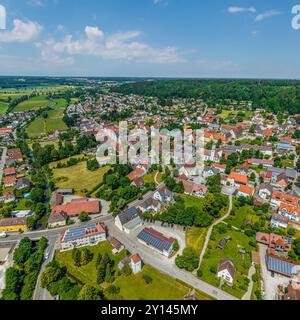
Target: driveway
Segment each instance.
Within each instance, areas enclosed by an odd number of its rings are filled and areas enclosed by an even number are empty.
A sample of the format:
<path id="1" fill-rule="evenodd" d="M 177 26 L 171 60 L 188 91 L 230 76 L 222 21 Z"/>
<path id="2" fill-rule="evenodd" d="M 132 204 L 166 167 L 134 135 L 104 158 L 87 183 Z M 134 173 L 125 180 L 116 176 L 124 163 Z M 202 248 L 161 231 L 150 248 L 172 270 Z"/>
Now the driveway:
<path id="1" fill-rule="evenodd" d="M 276 294 L 278 285 L 288 286 L 290 279 L 291 278 L 285 277 L 275 273 L 273 278 L 271 273 L 267 268 L 266 260 L 266 256 L 267 246 L 260 244 L 259 245 L 259 250 L 261 265 L 261 269 L 263 278 L 264 288 L 264 300 L 275 300 L 276 298 Z"/>

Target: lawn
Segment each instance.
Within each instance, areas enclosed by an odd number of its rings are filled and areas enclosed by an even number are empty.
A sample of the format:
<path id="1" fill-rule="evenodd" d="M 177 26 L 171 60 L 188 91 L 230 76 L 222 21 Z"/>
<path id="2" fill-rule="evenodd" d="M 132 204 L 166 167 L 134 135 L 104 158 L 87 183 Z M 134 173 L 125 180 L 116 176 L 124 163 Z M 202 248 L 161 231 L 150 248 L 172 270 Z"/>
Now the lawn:
<path id="1" fill-rule="evenodd" d="M 197 197 L 184 194 L 179 196 L 184 199 L 185 206 L 188 207 L 193 207 L 202 208 L 203 204 L 203 198 L 199 198 Z"/>
<path id="2" fill-rule="evenodd" d="M 0 115 L 4 115 L 6 112 L 8 108 L 8 104 L 2 101 L 0 101 Z"/>
<path id="3" fill-rule="evenodd" d="M 253 112 L 248 110 L 222 110 L 222 112 L 219 116 L 224 119 L 227 119 L 232 120 L 236 117 L 239 112 L 244 113 L 245 116 L 244 117 L 245 120 L 250 120 L 252 118 L 253 114 Z"/>
<path id="4" fill-rule="evenodd" d="M 193 226 L 186 231 L 186 245 L 187 247 L 191 247 L 199 253 L 199 256 L 201 252 L 205 241 L 205 237 L 207 233 L 207 228 L 200 228 Z"/>
<path id="5" fill-rule="evenodd" d="M 253 224 L 259 221 L 259 217 L 254 213 L 253 207 L 249 206 L 242 206 L 244 207 L 240 207 L 237 209 L 232 211 L 231 215 L 224 221 L 229 224 L 230 224 L 235 227 L 240 229 L 245 223 L 245 221 L 253 222 L 251 223 Z"/>
<path id="6" fill-rule="evenodd" d="M 47 111 L 48 118 L 41 117 L 34 120 L 27 128 L 27 132 L 30 138 L 34 138 L 38 137 L 42 135 L 46 135 L 56 130 L 66 130 L 67 126 L 62 119 L 64 115 L 64 111 L 67 104 L 67 101 L 64 99 L 55 99 L 50 103 L 52 103 L 51 110 Z"/>
<path id="7" fill-rule="evenodd" d="M 37 110 L 43 108 L 45 108 L 52 104 L 52 102 L 48 100 L 46 96 L 36 96 L 38 97 L 29 98 L 31 99 L 22 102 L 17 105 L 14 109 L 15 112 L 27 111 L 32 110 Z"/>
<path id="8" fill-rule="evenodd" d="M 90 191 L 102 182 L 103 176 L 109 169 L 108 165 L 95 171 L 88 171 L 86 161 L 83 161 L 75 165 L 67 168 L 53 169 L 54 180 L 56 187 L 61 188 L 73 188 L 76 192 L 83 195 L 85 190 Z"/>
<path id="9" fill-rule="evenodd" d="M 152 173 L 149 173 L 143 176 L 142 179 L 143 179 L 145 183 L 154 184 L 156 184 L 154 179 L 157 173 L 157 171 L 153 171 Z M 157 177 L 157 182 L 160 183 L 161 183 L 161 179 L 162 175 L 160 172 Z"/>
<path id="10" fill-rule="evenodd" d="M 250 238 L 240 231 L 233 230 L 229 230 L 224 234 L 218 233 L 216 227 L 214 229 L 201 265 L 201 278 L 211 284 L 218 287 L 220 284 L 220 280 L 216 276 L 216 271 L 222 259 L 228 258 L 232 260 L 237 270 L 234 280 L 234 283 L 232 287 L 223 284 L 223 289 L 233 295 L 240 298 L 246 293 L 248 286 L 248 271 L 251 265 L 251 252 L 254 248 L 249 245 L 249 241 L 255 242 L 255 238 Z M 232 238 L 227 243 L 224 250 L 217 248 L 218 244 L 225 236 L 229 236 Z M 247 253 L 241 253 L 240 249 L 244 249 Z"/>
<path id="11" fill-rule="evenodd" d="M 57 251 L 55 255 L 55 259 L 59 261 L 63 265 L 67 267 L 69 274 L 80 282 L 89 284 L 93 286 L 99 287 L 97 284 L 97 272 L 95 264 L 96 264 L 97 254 L 100 253 L 102 254 L 107 253 L 111 259 L 115 262 L 115 270 L 117 267 L 118 262 L 125 258 L 127 254 L 124 249 L 120 254 L 116 255 L 112 255 L 112 247 L 109 243 L 105 241 L 106 242 L 102 242 L 95 246 L 88 247 L 89 250 L 94 254 L 93 259 L 90 263 L 84 266 L 78 268 L 74 264 L 72 257 L 72 250 L 61 252 Z"/>
<path id="12" fill-rule="evenodd" d="M 142 271 L 136 275 L 122 276 L 124 275 L 117 276 L 113 284 L 120 288 L 120 298 L 127 300 L 138 300 L 142 299 L 147 300 L 153 299 L 160 300 L 183 300 L 184 296 L 190 292 L 191 287 L 184 283 L 168 276 L 155 269 L 148 265 L 144 265 Z M 118 262 L 122 260 L 128 254 L 124 249 L 119 255 L 114 255 L 111 253 L 112 247 L 108 242 L 103 242 L 95 246 L 88 249 L 94 253 L 93 260 L 87 265 L 79 268 L 75 267 L 72 258 L 72 251 L 62 252 L 56 252 L 55 258 L 62 264 L 67 267 L 69 275 L 81 283 L 87 283 L 96 287 L 100 287 L 96 282 L 96 278 L 97 274 L 95 265 L 98 253 L 102 254 L 106 253 L 114 260 L 115 264 L 114 270 L 116 270 Z M 197 298 L 203 300 L 209 300 L 212 298 L 197 290 L 196 293 Z M 152 282 L 150 284 L 146 284 L 143 278 L 143 275 L 147 275 L 152 278 Z M 102 284 L 102 287 L 107 287 L 107 284 Z"/>

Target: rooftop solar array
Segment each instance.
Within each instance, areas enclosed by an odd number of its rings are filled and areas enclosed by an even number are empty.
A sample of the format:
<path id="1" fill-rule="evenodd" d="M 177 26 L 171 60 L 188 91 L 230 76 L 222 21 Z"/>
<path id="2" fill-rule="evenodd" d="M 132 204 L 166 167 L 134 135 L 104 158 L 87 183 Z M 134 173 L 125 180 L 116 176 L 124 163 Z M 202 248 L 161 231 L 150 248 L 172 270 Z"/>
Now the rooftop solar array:
<path id="1" fill-rule="evenodd" d="M 272 271 L 276 272 L 290 276 L 295 275 L 293 274 L 297 273 L 297 266 L 294 264 L 287 261 L 282 260 L 274 257 L 268 256 L 267 261 L 268 269 Z"/>
<path id="2" fill-rule="evenodd" d="M 159 250 L 160 251 L 166 250 L 167 251 L 169 250 L 172 244 L 172 242 L 167 240 L 164 236 L 151 232 L 151 230 L 145 228 L 139 233 L 137 237 L 141 240 L 145 242 L 151 246 Z"/>
<path id="3" fill-rule="evenodd" d="M 63 240 L 64 241 L 76 240 L 76 239 L 84 237 L 86 235 L 87 231 L 90 231 L 97 230 L 95 224 L 92 225 L 84 226 L 73 228 L 68 229 L 65 233 Z"/>

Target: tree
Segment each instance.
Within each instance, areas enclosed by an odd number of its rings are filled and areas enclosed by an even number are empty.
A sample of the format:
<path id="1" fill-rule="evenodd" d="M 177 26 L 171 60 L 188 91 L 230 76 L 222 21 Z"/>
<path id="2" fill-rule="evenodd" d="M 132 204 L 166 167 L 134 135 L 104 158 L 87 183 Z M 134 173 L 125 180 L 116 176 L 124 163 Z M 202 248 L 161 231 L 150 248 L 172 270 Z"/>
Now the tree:
<path id="1" fill-rule="evenodd" d="M 52 266 L 47 266 L 46 270 L 44 272 L 41 277 L 41 287 L 44 288 L 48 288 L 50 284 L 59 280 L 63 277 L 65 273 L 64 273 L 63 269 L 58 266 L 50 265 Z"/>
<path id="2" fill-rule="evenodd" d="M 45 196 L 44 191 L 40 188 L 35 188 L 31 191 L 30 198 L 31 200 L 36 203 L 44 202 L 45 198 Z"/>
<path id="3" fill-rule="evenodd" d="M 90 220 L 90 218 L 88 214 L 89 213 L 83 212 L 81 212 L 78 217 L 78 218 L 81 222 L 85 222 Z"/>
<path id="4" fill-rule="evenodd" d="M 2 293 L 2 298 L 5 300 L 17 300 L 19 296 L 22 287 L 23 279 L 23 275 L 24 275 L 22 271 L 17 269 L 13 267 L 7 269 L 5 276 L 5 288 Z"/>
<path id="5" fill-rule="evenodd" d="M 74 262 L 74 264 L 76 267 L 80 267 L 81 265 L 81 253 L 79 249 L 78 248 L 74 248 L 72 254 L 72 258 Z"/>
<path id="6" fill-rule="evenodd" d="M 15 249 L 14 253 L 13 258 L 16 264 L 17 264 L 20 266 L 21 266 L 27 261 L 30 256 L 32 252 L 32 241 L 28 238 L 22 238 L 17 249 Z"/>
<path id="7" fill-rule="evenodd" d="M 83 286 L 79 293 L 78 300 L 87 300 L 91 301 L 98 300 L 102 300 L 103 298 L 103 293 L 99 290 L 94 287 L 91 286 L 87 284 Z"/>
<path id="8" fill-rule="evenodd" d="M 180 268 L 191 272 L 197 268 L 198 266 L 199 258 L 196 252 L 193 248 L 189 247 L 186 247 L 183 251 L 182 255 L 178 255 L 175 260 L 176 265 Z"/>
<path id="9" fill-rule="evenodd" d="M 89 249 L 85 248 L 84 248 L 81 253 L 81 266 L 88 264 L 93 258 L 93 254 Z"/>
<path id="10" fill-rule="evenodd" d="M 111 267 L 109 263 L 106 265 L 106 269 L 105 280 L 107 282 L 112 282 L 113 276 L 112 278 Z"/>

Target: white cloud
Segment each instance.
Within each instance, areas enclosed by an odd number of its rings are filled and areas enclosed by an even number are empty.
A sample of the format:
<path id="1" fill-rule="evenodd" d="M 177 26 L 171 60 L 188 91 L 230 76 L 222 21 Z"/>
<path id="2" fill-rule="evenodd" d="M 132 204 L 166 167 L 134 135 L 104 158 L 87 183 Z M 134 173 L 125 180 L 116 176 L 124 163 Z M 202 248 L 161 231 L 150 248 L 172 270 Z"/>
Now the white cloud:
<path id="1" fill-rule="evenodd" d="M 168 1 L 166 0 L 153 0 L 153 4 L 156 5 L 162 4 L 167 5 L 168 3 Z"/>
<path id="2" fill-rule="evenodd" d="M 255 21 L 258 22 L 270 17 L 280 15 L 282 14 L 282 12 L 272 9 L 274 10 L 270 10 L 256 16 Z"/>
<path id="3" fill-rule="evenodd" d="M 256 8 L 254 7 L 247 7 L 249 8 L 241 7 L 229 7 L 228 9 L 227 7 L 227 12 L 232 14 L 241 13 L 246 13 L 244 12 L 252 13 L 256 13 Z"/>
<path id="4" fill-rule="evenodd" d="M 155 48 L 145 43 L 135 40 L 142 34 L 138 31 L 130 31 L 106 36 L 104 32 L 97 27 L 86 26 L 85 31 L 85 36 L 79 39 L 75 40 L 72 35 L 68 35 L 61 41 L 56 41 L 52 38 L 35 45 L 41 49 L 42 58 L 45 60 L 50 59 L 59 61 L 59 58 L 68 55 L 68 57 L 64 59 L 68 59 L 75 55 L 88 56 L 92 56 L 106 60 L 117 60 L 138 61 L 154 63 L 161 63 L 168 64 L 182 62 L 185 60 L 179 56 L 176 47 L 171 47 Z"/>
<path id="5" fill-rule="evenodd" d="M 0 35 L 0 42 L 10 43 L 11 42 L 21 42 L 19 43 L 29 42 L 33 40 L 39 35 L 42 30 L 42 26 L 37 23 L 38 22 L 28 21 L 23 21 L 16 19 L 13 22 L 14 27 L 11 31 L 1 32 Z"/>

